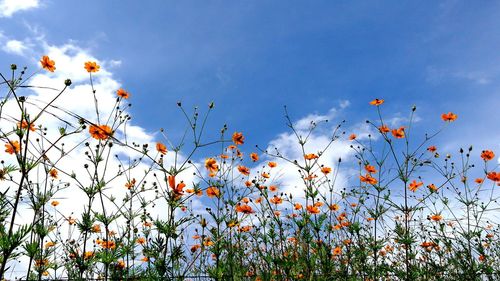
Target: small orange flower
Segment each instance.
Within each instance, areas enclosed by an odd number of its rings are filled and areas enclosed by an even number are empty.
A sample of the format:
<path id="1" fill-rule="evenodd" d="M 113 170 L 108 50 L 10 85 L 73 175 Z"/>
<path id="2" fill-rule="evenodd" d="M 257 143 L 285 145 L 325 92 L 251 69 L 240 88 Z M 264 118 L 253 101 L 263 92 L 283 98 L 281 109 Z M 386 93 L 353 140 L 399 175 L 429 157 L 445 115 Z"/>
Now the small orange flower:
<path id="1" fill-rule="evenodd" d="M 306 208 L 307 212 L 311 214 L 318 214 L 320 213 L 320 209 L 316 206 L 312 205 L 308 205 Z"/>
<path id="2" fill-rule="evenodd" d="M 239 212 L 245 214 L 250 214 L 255 212 L 252 208 L 252 207 L 246 204 L 240 205 L 242 204 L 238 204 L 235 209 L 236 209 L 236 212 Z"/>
<path id="3" fill-rule="evenodd" d="M 242 133 L 240 132 L 234 132 L 232 136 L 232 140 L 236 145 L 240 145 L 244 144 L 244 137 Z"/>
<path id="4" fill-rule="evenodd" d="M 5 152 L 6 152 L 10 154 L 19 153 L 21 149 L 20 145 L 18 141 L 9 141 L 9 142 L 5 144 L 6 150 L 5 148 Z"/>
<path id="5" fill-rule="evenodd" d="M 443 217 L 439 214 L 433 214 L 435 215 L 431 215 L 430 218 L 431 220 L 436 221 L 440 221 L 442 218 Z"/>
<path id="6" fill-rule="evenodd" d="M 205 168 L 212 173 L 214 173 L 218 171 L 219 169 L 218 165 L 216 161 L 216 159 L 212 158 L 207 158 L 205 161 Z"/>
<path id="7" fill-rule="evenodd" d="M 49 172 L 50 177 L 54 178 L 55 179 L 59 178 L 58 177 L 58 172 L 57 170 L 53 168 L 53 170 L 52 168 Z"/>
<path id="8" fill-rule="evenodd" d="M 136 243 L 142 245 L 143 245 L 147 242 L 146 241 L 145 237 L 140 237 L 136 239 Z"/>
<path id="9" fill-rule="evenodd" d="M 84 68 L 90 73 L 94 73 L 99 71 L 100 67 L 96 62 L 92 62 L 88 61 L 89 62 L 85 62 Z"/>
<path id="10" fill-rule="evenodd" d="M 56 243 L 51 241 L 48 241 L 44 246 L 46 249 L 52 247 L 56 245 Z"/>
<path id="11" fill-rule="evenodd" d="M 362 182 L 374 185 L 378 183 L 377 179 L 376 179 L 369 174 L 364 175 L 366 176 L 359 175 L 361 176 L 359 177 L 361 181 Z"/>
<path id="12" fill-rule="evenodd" d="M 484 180 L 481 178 L 477 178 L 476 177 L 475 182 L 479 184 L 483 183 Z"/>
<path id="13" fill-rule="evenodd" d="M 211 198 L 215 197 L 219 197 L 220 195 L 220 190 L 215 187 L 211 186 L 207 188 L 206 192 L 207 196 Z"/>
<path id="14" fill-rule="evenodd" d="M 157 142 L 156 145 L 156 150 L 160 153 L 164 155 L 167 153 L 167 149 L 166 147 L 163 143 L 159 142 Z"/>
<path id="15" fill-rule="evenodd" d="M 430 191 L 435 192 L 439 189 L 433 184 L 429 184 L 429 185 L 426 186 L 428 187 Z"/>
<path id="16" fill-rule="evenodd" d="M 140 259 L 140 260 L 144 262 L 148 262 L 149 260 L 149 258 L 145 256 Z"/>
<path id="17" fill-rule="evenodd" d="M 400 127 L 399 129 L 394 129 L 391 131 L 393 136 L 396 138 L 402 139 L 400 138 L 405 138 L 405 136 L 404 127 Z"/>
<path id="18" fill-rule="evenodd" d="M 310 154 L 303 155 L 305 156 L 303 157 L 307 160 L 311 160 L 319 158 L 317 157 L 319 156 L 313 153 Z"/>
<path id="19" fill-rule="evenodd" d="M 370 104 L 371 105 L 378 106 L 384 103 L 384 100 L 382 99 L 375 99 L 371 101 Z"/>
<path id="20" fill-rule="evenodd" d="M 487 174 L 487 178 L 495 182 L 500 182 L 500 173 L 494 172 L 490 172 Z"/>
<path id="21" fill-rule="evenodd" d="M 35 125 L 34 123 L 29 123 L 29 126 L 28 123 L 26 120 L 22 120 L 22 122 L 18 122 L 17 126 L 19 127 L 17 128 L 28 129 L 31 131 L 35 131 L 36 130 Z"/>
<path id="22" fill-rule="evenodd" d="M 272 185 L 270 186 L 269 187 L 269 191 L 274 192 L 276 192 L 278 189 L 276 185 Z"/>
<path id="23" fill-rule="evenodd" d="M 366 165 L 365 168 L 366 172 L 372 174 L 372 173 L 376 173 L 377 171 L 374 166 L 370 165 Z"/>
<path id="24" fill-rule="evenodd" d="M 250 172 L 249 168 L 245 167 L 247 166 L 238 165 L 237 167 L 239 172 L 244 175 L 247 176 L 251 173 Z"/>
<path id="25" fill-rule="evenodd" d="M 457 119 L 457 115 L 451 112 L 447 113 L 445 113 L 441 115 L 442 120 L 447 122 L 451 122 L 456 120 Z"/>
<path id="26" fill-rule="evenodd" d="M 275 162 L 268 162 L 268 166 L 271 168 L 273 168 L 277 166 L 277 163 Z"/>
<path id="27" fill-rule="evenodd" d="M 51 202 L 51 205 L 55 207 L 60 204 L 59 203 L 59 202 L 55 200 Z"/>
<path id="28" fill-rule="evenodd" d="M 45 55 L 45 57 L 44 55 L 40 61 L 41 64 L 43 69 L 45 69 L 51 72 L 54 72 L 56 68 L 55 66 L 55 62 L 49 58 L 49 57 Z"/>
<path id="29" fill-rule="evenodd" d="M 84 258 L 85 260 L 93 257 L 94 256 L 94 252 L 90 251 L 88 251 L 84 253 Z"/>
<path id="30" fill-rule="evenodd" d="M 91 125 L 89 128 L 89 132 L 94 139 L 101 140 L 105 140 L 109 138 L 109 137 L 113 135 L 113 131 L 112 130 L 109 126 L 105 125 Z"/>
<path id="31" fill-rule="evenodd" d="M 100 233 L 101 231 L 100 225 L 98 224 L 96 224 L 92 226 L 92 232 L 96 233 Z"/>
<path id="32" fill-rule="evenodd" d="M 426 149 L 430 152 L 435 152 L 437 150 L 436 146 L 430 146 Z"/>
<path id="33" fill-rule="evenodd" d="M 251 153 L 250 156 L 251 160 L 254 162 L 258 161 L 259 159 L 259 157 L 257 153 Z"/>
<path id="34" fill-rule="evenodd" d="M 269 202 L 273 203 L 271 204 L 275 204 L 277 205 L 282 203 L 283 201 L 284 200 L 280 197 L 276 195 L 274 197 L 269 200 Z"/>
<path id="35" fill-rule="evenodd" d="M 130 95 L 129 93 L 122 88 L 118 89 L 116 93 L 118 97 L 120 97 L 124 99 L 128 99 Z"/>
<path id="36" fill-rule="evenodd" d="M 329 209 L 333 211 L 337 211 L 341 208 L 340 207 L 339 205 L 334 203 L 334 204 L 329 205 Z"/>
<path id="37" fill-rule="evenodd" d="M 270 177 L 270 175 L 268 173 L 264 172 L 261 174 L 263 178 L 269 179 Z"/>
<path id="38" fill-rule="evenodd" d="M 423 185 L 423 182 L 418 182 L 415 180 L 414 180 L 410 183 L 409 188 L 412 192 L 416 192 L 417 191 L 419 187 Z"/>
<path id="39" fill-rule="evenodd" d="M 128 181 L 125 185 L 126 188 L 129 189 L 133 188 L 134 187 L 136 183 L 136 179 L 134 177 L 132 180 Z"/>
<path id="40" fill-rule="evenodd" d="M 297 210 L 303 209 L 302 208 L 303 206 L 299 203 L 295 203 L 294 205 L 294 209 Z"/>
<path id="41" fill-rule="evenodd" d="M 349 140 L 351 141 L 355 140 L 357 136 L 355 135 L 357 134 L 352 134 L 349 136 Z"/>
<path id="42" fill-rule="evenodd" d="M 333 255 L 336 256 L 340 255 L 342 252 L 342 248 L 339 246 L 337 246 L 337 247 L 333 249 Z"/>
<path id="43" fill-rule="evenodd" d="M 483 150 L 481 154 L 481 158 L 485 161 L 489 161 L 493 159 L 495 156 L 494 152 L 490 150 Z"/>
<path id="44" fill-rule="evenodd" d="M 384 134 L 390 132 L 390 130 L 388 126 L 384 125 L 380 126 L 378 129 L 380 130 L 378 131 Z"/>
<path id="45" fill-rule="evenodd" d="M 326 175 L 330 173 L 332 170 L 330 167 L 322 167 L 321 170 L 322 173 Z"/>

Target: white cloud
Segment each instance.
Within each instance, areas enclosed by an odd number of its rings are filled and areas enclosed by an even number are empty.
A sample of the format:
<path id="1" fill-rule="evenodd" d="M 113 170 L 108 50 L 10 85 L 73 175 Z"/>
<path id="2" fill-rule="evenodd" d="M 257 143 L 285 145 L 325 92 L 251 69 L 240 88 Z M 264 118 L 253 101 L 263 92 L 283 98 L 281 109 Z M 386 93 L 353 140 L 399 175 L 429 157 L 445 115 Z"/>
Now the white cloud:
<path id="1" fill-rule="evenodd" d="M 0 2 L 0 17 L 10 17 L 15 13 L 19 11 L 27 10 L 39 7 L 39 0 L 3 0 L 1 1 Z"/>
<path id="2" fill-rule="evenodd" d="M 8 53 L 19 55 L 23 55 L 27 48 L 23 42 L 16 40 L 10 40 L 6 42 L 7 43 L 3 46 L 3 50 Z"/>

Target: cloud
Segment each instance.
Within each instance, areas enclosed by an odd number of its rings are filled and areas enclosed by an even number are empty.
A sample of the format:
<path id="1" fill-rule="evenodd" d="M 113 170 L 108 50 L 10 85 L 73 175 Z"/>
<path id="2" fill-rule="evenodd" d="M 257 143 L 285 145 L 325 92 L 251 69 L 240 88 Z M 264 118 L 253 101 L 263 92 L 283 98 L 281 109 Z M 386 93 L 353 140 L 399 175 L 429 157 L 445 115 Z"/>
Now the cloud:
<path id="1" fill-rule="evenodd" d="M 2 49 L 6 52 L 12 54 L 20 55 L 23 56 L 25 52 L 28 48 L 22 41 L 14 40 L 10 40 L 6 42 Z"/>
<path id="2" fill-rule="evenodd" d="M 10 17 L 15 13 L 19 11 L 27 10 L 32 9 L 39 7 L 39 0 L 4 0 L 0 1 L 0 17 Z"/>

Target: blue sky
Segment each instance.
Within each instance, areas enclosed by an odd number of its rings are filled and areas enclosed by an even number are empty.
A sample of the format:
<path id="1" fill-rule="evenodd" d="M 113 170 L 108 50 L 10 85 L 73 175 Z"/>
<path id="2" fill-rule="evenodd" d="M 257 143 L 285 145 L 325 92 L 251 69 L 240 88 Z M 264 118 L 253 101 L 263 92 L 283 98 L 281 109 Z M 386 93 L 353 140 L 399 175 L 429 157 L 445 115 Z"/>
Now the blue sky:
<path id="1" fill-rule="evenodd" d="M 345 99 L 351 103 L 334 122 L 345 118 L 351 126 L 375 115 L 367 103 L 374 98 L 386 99 L 384 110 L 390 116 L 405 116 L 413 104 L 418 105 L 422 131 L 441 123 L 439 117 L 442 112 L 454 111 L 460 119 L 442 136 L 450 146 L 477 144 L 481 148 L 498 149 L 498 109 L 500 102 L 498 90 L 500 27 L 498 2 L 424 1 L 407 2 L 393 1 L 378 2 L 316 1 L 312 4 L 299 1 L 50 1 L 22 0 L 33 4 L 31 8 L 0 17 L 3 50 L 9 40 L 17 40 L 26 46 L 23 56 L 4 51 L 0 57 L 3 73 L 12 62 L 37 69 L 36 59 L 45 53 L 43 43 L 55 46 L 71 43 L 87 51 L 99 60 L 122 62 L 110 70 L 117 81 L 132 94 L 132 113 L 136 124 L 151 132 L 163 127 L 175 133 L 185 126 L 174 103 L 180 99 L 187 107 L 215 102 L 217 106 L 208 129 L 214 131 L 226 122 L 231 129 L 245 132 L 249 144 L 265 145 L 286 129 L 283 117 L 283 105 L 287 105 L 295 120 L 311 114 L 325 114 Z M 3 1 L 2 5 L 16 5 L 14 1 Z"/>

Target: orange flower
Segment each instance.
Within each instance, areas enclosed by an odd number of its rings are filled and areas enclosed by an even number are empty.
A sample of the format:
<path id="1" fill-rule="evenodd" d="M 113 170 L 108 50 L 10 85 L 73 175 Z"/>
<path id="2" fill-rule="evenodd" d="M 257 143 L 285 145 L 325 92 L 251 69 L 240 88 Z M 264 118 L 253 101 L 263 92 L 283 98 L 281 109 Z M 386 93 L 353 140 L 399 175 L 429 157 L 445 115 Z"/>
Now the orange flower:
<path id="1" fill-rule="evenodd" d="M 375 99 L 371 101 L 370 104 L 371 105 L 379 106 L 380 105 L 384 103 L 384 100 L 382 99 Z"/>
<path id="2" fill-rule="evenodd" d="M 365 168 L 366 171 L 371 174 L 374 173 L 376 173 L 377 172 L 374 166 L 370 165 L 366 165 Z"/>
<path id="3" fill-rule="evenodd" d="M 124 269 L 126 266 L 125 262 L 123 260 L 119 260 L 117 263 L 117 267 L 121 269 Z"/>
<path id="4" fill-rule="evenodd" d="M 303 206 L 299 203 L 295 203 L 294 205 L 294 209 L 297 210 L 303 209 L 302 208 Z"/>
<path id="5" fill-rule="evenodd" d="M 167 149 L 166 147 L 163 143 L 159 142 L 157 142 L 156 145 L 156 150 L 160 153 L 164 155 L 167 153 Z"/>
<path id="6" fill-rule="evenodd" d="M 303 155 L 305 156 L 303 157 L 307 160 L 311 160 L 319 158 L 318 157 L 316 154 L 312 153 L 310 154 Z"/>
<path id="7" fill-rule="evenodd" d="M 239 212 L 245 214 L 250 214 L 255 212 L 252 208 L 252 207 L 246 204 L 240 205 L 242 204 L 238 204 L 235 209 L 236 209 L 236 212 Z"/>
<path id="8" fill-rule="evenodd" d="M 126 188 L 129 189 L 133 188 L 134 187 L 136 183 L 136 179 L 134 177 L 132 180 L 128 181 L 125 185 Z"/>
<path id="9" fill-rule="evenodd" d="M 254 162 L 258 161 L 259 159 L 259 157 L 257 153 L 251 153 L 250 156 L 251 160 Z"/>
<path id="10" fill-rule="evenodd" d="M 443 217 L 439 214 L 433 214 L 435 215 L 431 215 L 430 218 L 431 220 L 436 221 L 440 221 L 442 218 Z"/>
<path id="11" fill-rule="evenodd" d="M 270 187 L 269 185 L 269 190 L 272 192 L 276 192 L 278 189 L 276 185 L 271 185 Z"/>
<path id="12" fill-rule="evenodd" d="M 144 262 L 148 262 L 149 260 L 149 258 L 145 256 L 140 259 L 140 260 Z"/>
<path id="13" fill-rule="evenodd" d="M 211 172 L 212 173 L 217 172 L 219 169 L 218 165 L 216 161 L 216 159 L 212 158 L 207 158 L 205 161 L 205 168 Z"/>
<path id="14" fill-rule="evenodd" d="M 322 167 L 321 170 L 322 173 L 326 175 L 330 173 L 332 170 L 330 167 Z"/>
<path id="15" fill-rule="evenodd" d="M 136 243 L 142 245 L 143 245 L 147 242 L 146 241 L 145 237 L 140 237 L 136 239 Z"/>
<path id="16" fill-rule="evenodd" d="M 219 197 L 220 195 L 220 190 L 215 187 L 211 186 L 207 188 L 206 192 L 207 196 L 211 198 L 215 197 Z"/>
<path id="17" fill-rule="evenodd" d="M 268 166 L 271 168 L 273 168 L 277 166 L 277 163 L 275 162 L 268 162 Z"/>
<path id="18" fill-rule="evenodd" d="M 45 57 L 44 55 L 40 61 L 41 64 L 43 69 L 45 69 L 51 72 L 54 72 L 56 68 L 55 66 L 55 62 L 49 58 L 49 57 L 45 55 Z"/>
<path id="19" fill-rule="evenodd" d="M 94 256 L 94 252 L 90 251 L 86 251 L 84 254 L 84 258 L 85 260 L 90 258 Z"/>
<path id="20" fill-rule="evenodd" d="M 318 214 L 320 213 L 320 209 L 317 206 L 313 205 L 308 205 L 306 208 L 308 213 L 313 214 Z"/>
<path id="21" fill-rule="evenodd" d="M 391 131 L 393 136 L 396 138 L 405 138 L 405 136 L 404 127 L 400 127 L 399 129 L 394 129 Z"/>
<path id="22" fill-rule="evenodd" d="M 248 232 L 253 228 L 250 226 L 243 226 L 238 229 L 240 232 Z"/>
<path id="23" fill-rule="evenodd" d="M 500 173 L 494 172 L 490 172 L 487 174 L 487 178 L 495 182 L 500 182 Z"/>
<path id="24" fill-rule="evenodd" d="M 274 197 L 269 200 L 272 203 L 277 205 L 282 203 L 283 201 L 284 200 L 280 197 L 276 195 Z"/>
<path id="25" fill-rule="evenodd" d="M 416 192 L 417 191 L 419 187 L 423 185 L 423 182 L 418 182 L 415 180 L 414 180 L 410 183 L 409 188 L 412 192 Z"/>
<path id="26" fill-rule="evenodd" d="M 4 151 L 10 154 L 19 153 L 21 148 L 19 142 L 17 141 L 9 141 L 9 142 L 5 144 L 6 150 Z"/>
<path id="27" fill-rule="evenodd" d="M 102 140 L 106 140 L 107 139 L 114 134 L 113 133 L 112 129 L 109 126 L 105 125 L 91 125 L 89 128 L 89 132 L 94 139 Z"/>
<path id="28" fill-rule="evenodd" d="M 329 209 L 333 211 L 337 211 L 341 208 L 340 207 L 339 205 L 334 203 L 335 204 L 329 205 Z"/>
<path id="29" fill-rule="evenodd" d="M 386 133 L 390 132 L 390 130 L 388 126 L 384 125 L 383 125 L 378 128 L 381 133 Z"/>
<path id="30" fill-rule="evenodd" d="M 55 200 L 51 202 L 51 205 L 55 207 L 55 206 L 59 205 L 59 202 Z"/>
<path id="31" fill-rule="evenodd" d="M 244 175 L 247 176 L 251 173 L 250 172 L 249 168 L 246 167 L 241 165 L 237 165 L 239 166 L 237 167 L 239 172 Z"/>
<path id="32" fill-rule="evenodd" d="M 271 177 L 270 176 L 268 173 L 264 172 L 260 175 L 262 175 L 262 177 L 267 179 Z"/>
<path id="33" fill-rule="evenodd" d="M 240 145 L 244 144 L 244 137 L 242 133 L 240 132 L 234 132 L 232 136 L 232 140 L 236 145 Z"/>
<path id="34" fill-rule="evenodd" d="M 94 73 L 99 71 L 100 67 L 96 62 L 92 62 L 88 61 L 89 62 L 85 62 L 84 68 L 90 73 Z"/>
<path id="35" fill-rule="evenodd" d="M 50 177 L 54 178 L 55 179 L 59 178 L 58 177 L 58 172 L 57 170 L 53 168 L 53 170 L 52 168 L 49 172 Z"/>
<path id="36" fill-rule="evenodd" d="M 352 134 L 349 136 L 349 140 L 351 141 L 355 140 L 357 136 L 355 135 L 357 134 Z"/>
<path id="37" fill-rule="evenodd" d="M 433 184 L 429 184 L 429 185 L 426 186 L 428 187 L 430 191 L 435 192 L 439 189 Z"/>
<path id="38" fill-rule="evenodd" d="M 481 178 L 477 178 L 476 177 L 475 182 L 479 184 L 483 183 L 484 180 Z"/>
<path id="39" fill-rule="evenodd" d="M 96 224 L 92 226 L 92 232 L 96 233 L 100 233 L 101 231 L 100 225 L 98 224 Z"/>
<path id="40" fill-rule="evenodd" d="M 48 241 L 44 246 L 45 248 L 49 248 L 55 246 L 56 243 L 52 241 Z"/>
<path id="41" fill-rule="evenodd" d="M 437 150 L 436 146 L 430 146 L 426 149 L 430 152 L 435 152 Z"/>
<path id="42" fill-rule="evenodd" d="M 251 187 L 252 186 L 252 182 L 250 181 L 245 181 L 245 186 L 247 187 Z"/>
<path id="43" fill-rule="evenodd" d="M 333 249 L 333 255 L 336 256 L 340 255 L 342 252 L 342 248 L 339 246 L 337 246 L 337 247 Z"/>
<path id="44" fill-rule="evenodd" d="M 364 175 L 366 176 L 361 176 L 360 174 L 360 177 L 359 177 L 361 181 L 362 182 L 374 185 L 378 183 L 377 179 L 376 179 L 369 174 Z"/>
<path id="45" fill-rule="evenodd" d="M 490 150 L 483 150 L 481 154 L 481 158 L 485 161 L 489 161 L 493 159 L 495 156 L 494 152 Z"/>
<path id="46" fill-rule="evenodd" d="M 447 122 L 451 122 L 456 120 L 457 119 L 457 115 L 451 112 L 447 113 L 445 113 L 441 115 L 442 120 Z"/>
<path id="47" fill-rule="evenodd" d="M 129 93 L 122 88 L 118 89 L 116 93 L 118 97 L 120 97 L 124 99 L 128 99 L 130 95 Z"/>
<path id="48" fill-rule="evenodd" d="M 22 122 L 18 122 L 17 126 L 19 127 L 17 128 L 28 129 L 31 131 L 35 131 L 36 130 L 35 125 L 34 123 L 29 123 L 29 126 L 28 123 L 26 120 L 22 120 Z"/>

